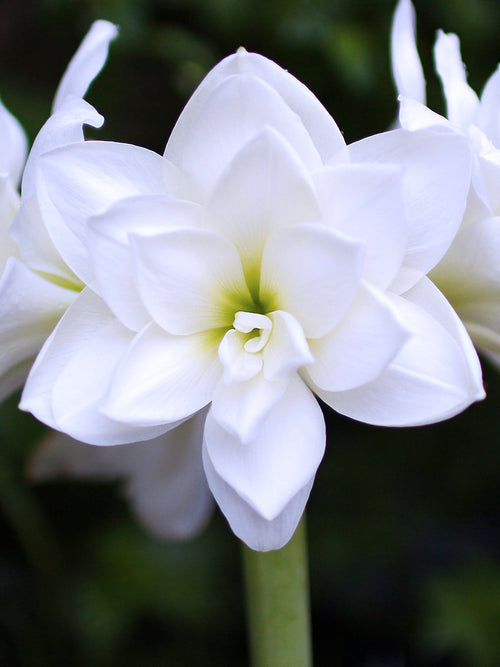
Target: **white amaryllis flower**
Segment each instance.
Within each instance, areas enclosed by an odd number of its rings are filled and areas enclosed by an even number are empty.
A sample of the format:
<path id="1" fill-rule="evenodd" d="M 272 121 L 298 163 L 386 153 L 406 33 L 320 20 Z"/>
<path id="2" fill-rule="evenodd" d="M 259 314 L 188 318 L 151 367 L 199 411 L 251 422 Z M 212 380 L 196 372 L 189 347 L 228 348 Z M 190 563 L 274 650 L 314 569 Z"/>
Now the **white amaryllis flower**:
<path id="1" fill-rule="evenodd" d="M 42 156 L 36 182 L 43 222 L 61 257 L 86 287 L 70 307 L 40 353 L 28 378 L 21 405 L 49 425 L 88 443 L 110 445 L 157 437 L 208 410 L 203 433 L 203 466 L 210 488 L 236 534 L 255 550 L 276 549 L 288 542 L 302 513 L 325 447 L 324 421 L 313 392 L 339 412 L 375 425 L 416 425 L 448 418 L 483 396 L 480 369 L 472 344 L 451 307 L 425 276 L 445 254 L 462 217 L 471 168 L 465 139 L 441 127 L 410 134 L 402 152 L 398 132 L 347 147 L 334 121 L 308 89 L 268 59 L 242 50 L 221 62 L 203 81 L 180 117 L 162 156 L 131 145 L 92 141 L 61 147 Z"/>
<path id="2" fill-rule="evenodd" d="M 461 59 L 458 36 L 439 31 L 434 48 L 435 65 L 443 86 L 447 109 L 447 119 L 429 110 L 425 105 L 425 80 L 415 44 L 415 14 L 411 0 L 400 0 L 395 12 L 392 34 L 392 56 L 394 76 L 401 100 L 400 119 L 401 125 L 411 131 L 439 125 L 450 128 L 466 137 L 473 156 L 473 166 L 467 207 L 458 233 L 447 253 L 430 274 L 431 278 L 450 301 L 461 318 L 476 345 L 496 357 L 500 354 L 500 85 L 500 68 L 491 76 L 479 98 L 466 81 L 466 71 Z"/>
<path id="3" fill-rule="evenodd" d="M 22 384 L 36 355 L 65 310 L 84 286 L 64 262 L 47 233 L 39 206 L 36 179 L 40 158 L 45 152 L 70 143 L 83 142 L 83 123 L 100 126 L 104 120 L 82 98 L 93 79 L 101 69 L 107 56 L 109 42 L 116 36 L 116 27 L 105 21 L 96 21 L 71 61 L 62 79 L 55 97 L 52 116 L 37 136 L 24 171 L 22 183 L 22 203 L 19 211 L 19 197 L 17 190 L 26 158 L 26 139 L 18 123 L 0 104 L 0 238 L 0 400 Z"/>

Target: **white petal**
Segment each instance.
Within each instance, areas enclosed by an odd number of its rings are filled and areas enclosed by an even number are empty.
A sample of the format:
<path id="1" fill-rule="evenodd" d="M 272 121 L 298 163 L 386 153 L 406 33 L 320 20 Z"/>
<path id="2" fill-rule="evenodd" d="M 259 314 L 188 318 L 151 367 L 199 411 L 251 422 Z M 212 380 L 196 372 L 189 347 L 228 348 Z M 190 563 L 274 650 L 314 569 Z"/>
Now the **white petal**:
<path id="1" fill-rule="evenodd" d="M 362 285 L 353 304 L 341 322 L 333 331 L 323 338 L 309 341 L 314 363 L 307 367 L 307 375 L 315 385 L 326 391 L 345 391 L 362 385 L 378 377 L 399 352 L 408 339 L 409 334 L 389 300 L 380 293 L 367 285 Z"/>
<path id="2" fill-rule="evenodd" d="M 321 338 L 338 323 L 352 302 L 358 288 L 363 266 L 364 250 L 362 245 L 323 225 L 316 224 L 302 224 L 277 230 L 266 243 L 262 259 L 260 295 L 263 303 L 271 302 L 274 308 L 288 312 L 300 323 L 307 337 Z"/>
<path id="3" fill-rule="evenodd" d="M 213 506 L 213 499 L 208 486 L 202 462 L 202 446 L 205 411 L 201 411 L 181 425 L 157 439 L 145 442 L 135 446 L 126 492 L 131 501 L 134 512 L 146 528 L 159 539 L 185 539 L 191 537 L 202 529 L 209 519 Z"/>
<path id="4" fill-rule="evenodd" d="M 410 0 L 400 0 L 394 13 L 391 37 L 391 54 L 393 74 L 396 84 L 398 94 L 415 100 L 424 103 L 426 98 L 425 85 L 425 80 L 416 45 L 415 20 L 415 10 Z"/>
<path id="5" fill-rule="evenodd" d="M 209 403 L 216 383 L 223 372 L 217 354 L 218 340 L 211 332 L 186 336 L 171 336 L 153 323 L 138 334 L 126 352 L 115 372 L 108 392 L 103 410 L 108 417 L 127 423 L 146 426 L 156 424 L 171 424 L 187 418 Z"/>
<path id="6" fill-rule="evenodd" d="M 478 112 L 477 121 L 479 126 L 496 147 L 500 149 L 500 65 L 488 80 L 482 93 Z"/>
<path id="7" fill-rule="evenodd" d="M 198 118 L 190 126 L 188 133 L 182 125 L 182 115 L 174 129 L 167 146 L 165 156 L 194 179 L 204 193 L 210 195 L 216 183 L 239 151 L 266 127 L 273 128 L 291 145 L 307 168 L 312 169 L 321 166 L 321 159 L 299 117 L 291 111 L 280 96 L 267 84 L 253 76 L 242 75 L 228 77 L 214 89 L 200 108 Z"/>
<path id="8" fill-rule="evenodd" d="M 83 97 L 92 81 L 101 70 L 108 56 L 109 43 L 118 35 L 117 27 L 107 21 L 100 20 L 94 22 L 89 31 L 68 65 L 59 85 L 54 101 L 53 110 L 57 111 L 69 94 L 78 97 Z"/>
<path id="9" fill-rule="evenodd" d="M 23 129 L 17 120 L 5 107 L 0 100 L 0 143 L 2 147 L 0 154 L 0 175 L 8 177 L 11 181 L 14 187 L 18 187 L 23 169 L 25 164 L 27 152 L 27 140 Z"/>
<path id="10" fill-rule="evenodd" d="M 500 264 L 498 259 L 500 255 L 500 217 L 493 217 L 480 221 L 461 230 L 447 254 L 430 276 L 449 300 L 468 330 L 476 345 L 496 354 L 500 353 Z"/>
<path id="11" fill-rule="evenodd" d="M 447 114 L 450 121 L 459 127 L 466 129 L 471 122 L 473 122 L 477 113 L 479 104 L 477 96 L 467 83 L 465 67 L 461 59 L 459 39 L 455 34 L 438 31 L 438 35 L 434 49 L 434 53 L 437 71 L 441 79 L 447 103 Z"/>
<path id="12" fill-rule="evenodd" d="M 484 397 L 479 362 L 471 342 L 459 319 L 441 294 L 428 279 L 423 279 L 403 298 L 394 296 L 394 304 L 398 307 L 400 317 L 414 335 L 389 367 L 375 380 L 356 389 L 344 392 L 326 392 L 316 388 L 316 393 L 332 407 L 341 413 L 366 423 L 388 426 L 413 426 L 441 421 L 450 418 L 463 410 L 473 402 Z"/>
<path id="13" fill-rule="evenodd" d="M 50 283 L 31 271 L 15 258 L 10 258 L 0 281 L 0 363 L 1 387 L 5 378 L 10 388 L 11 383 L 6 374 L 22 362 L 32 361 L 65 311 L 76 297 L 76 293 Z"/>
<path id="14" fill-rule="evenodd" d="M 166 148 L 165 155 L 177 163 L 181 159 L 186 140 L 191 137 L 194 129 L 203 115 L 205 106 L 216 87 L 233 75 L 255 77 L 272 88 L 280 96 L 291 112 L 300 118 L 323 161 L 328 161 L 336 155 L 345 153 L 345 143 L 337 126 L 329 114 L 309 89 L 287 72 L 269 59 L 254 53 L 249 53 L 242 49 L 238 49 L 237 53 L 226 58 L 207 74 L 189 101 L 180 117 Z M 288 112 L 281 117 L 270 114 L 270 109 L 264 109 L 260 113 L 267 113 L 266 124 L 275 127 L 281 134 L 286 135 L 290 115 Z"/>
<path id="15" fill-rule="evenodd" d="M 399 114 L 399 121 L 402 128 L 412 131 L 437 126 L 447 126 L 449 122 L 445 117 L 436 113 L 423 104 L 410 98 L 399 96 L 400 107 Z"/>
<path id="16" fill-rule="evenodd" d="M 281 380 L 271 381 L 266 379 L 262 373 L 258 373 L 248 380 L 227 384 L 223 380 L 216 385 L 212 398 L 212 406 L 211 415 L 224 430 L 246 445 L 256 437 L 262 427 L 262 423 L 284 394 L 288 386 L 288 380 Z"/>
<path id="17" fill-rule="evenodd" d="M 252 440 L 244 443 L 223 428 L 212 413 L 208 414 L 205 429 L 205 446 L 207 455 L 215 470 L 230 487 L 259 514 L 269 522 L 276 518 L 301 489 L 309 485 L 323 456 L 325 444 L 325 428 L 321 409 L 311 393 L 297 376 L 289 384 L 287 390 L 262 423 Z"/>
<path id="18" fill-rule="evenodd" d="M 176 200 L 166 195 L 132 197 L 120 200 L 102 214 L 91 218 L 88 224 L 88 245 L 99 293 L 122 323 L 136 331 L 142 329 L 151 319 L 142 302 L 137 289 L 132 249 L 129 242 L 129 234 L 135 231 L 145 235 L 154 234 L 178 226 L 185 226 L 197 218 L 199 206 L 188 202 Z"/>
<path id="19" fill-rule="evenodd" d="M 136 428 L 109 420 L 99 413 L 100 402 L 106 389 L 115 366 L 134 334 L 120 325 L 101 299 L 86 288 L 79 296 L 63 317 L 39 354 L 26 383 L 20 405 L 21 409 L 32 412 L 39 420 L 80 440 L 98 445 L 117 444 L 152 438 L 167 430 L 165 426 L 161 428 Z"/>
<path id="20" fill-rule="evenodd" d="M 20 208 L 10 230 L 10 234 L 18 243 L 20 256 L 25 264 L 34 271 L 65 281 L 79 291 L 83 285 L 63 260 L 53 243 L 44 224 L 36 195 L 22 197 Z"/>
<path id="21" fill-rule="evenodd" d="M 36 178 L 40 157 L 47 152 L 72 143 L 84 142 L 83 125 L 90 125 L 97 128 L 102 126 L 104 119 L 91 105 L 81 98 L 71 96 L 65 99 L 63 106 L 46 121 L 35 139 L 29 154 L 28 160 L 23 174 L 22 187 L 23 197 L 30 197 L 36 193 Z"/>
<path id="22" fill-rule="evenodd" d="M 264 365 L 263 373 L 265 378 L 271 381 L 287 380 L 303 366 L 311 363 L 313 359 L 302 327 L 290 313 L 279 311 L 268 314 L 273 323 L 273 326 L 269 340 L 263 351 Z"/>
<path id="23" fill-rule="evenodd" d="M 239 250 L 250 289 L 254 292 L 258 286 L 261 254 L 268 236 L 274 229 L 298 223 L 319 221 L 321 215 L 309 176 L 293 150 L 277 133 L 268 128 L 262 131 L 237 154 L 222 176 L 207 206 L 207 226 L 230 239 Z"/>
<path id="24" fill-rule="evenodd" d="M 19 206 L 19 196 L 14 187 L 11 180 L 8 176 L 4 177 L 0 175 L 0 276 L 3 271 L 8 258 L 12 256 L 18 256 L 19 252 L 16 244 L 9 234 L 9 228 L 11 223 L 15 216 Z"/>
<path id="25" fill-rule="evenodd" d="M 91 263 L 86 245 L 86 224 L 89 218 L 102 212 L 121 199 L 132 196 L 166 194 L 181 187 L 182 178 L 175 169 L 156 153 L 135 146 L 110 142 L 89 141 L 59 148 L 46 154 L 40 159 L 40 168 L 37 181 L 40 209 L 51 238 L 64 260 L 85 284 L 92 285 L 95 281 L 90 269 Z"/>
<path id="26" fill-rule="evenodd" d="M 465 136 L 441 127 L 435 127 L 411 132 L 401 129 L 377 135 L 349 146 L 354 161 L 396 164 L 405 168 L 404 191 L 409 221 L 409 241 L 404 266 L 423 276 L 436 265 L 448 248 L 459 227 L 465 208 L 471 173 L 471 157 L 469 143 Z"/>
<path id="27" fill-rule="evenodd" d="M 265 519 L 258 513 L 224 481 L 212 465 L 204 447 L 203 452 L 203 460 L 206 474 L 211 490 L 235 535 L 244 542 L 252 549 L 263 552 L 280 549 L 291 539 L 302 515 L 312 487 L 313 479 L 296 494 L 277 517 L 269 521 Z"/>
<path id="28" fill-rule="evenodd" d="M 180 335 L 190 334 L 214 328 L 231 326 L 237 311 L 250 309 L 252 302 L 244 279 L 243 270 L 237 250 L 231 242 L 211 231 L 191 228 L 173 230 L 147 237 L 132 235 L 131 240 L 137 260 L 137 273 L 138 287 L 144 304 L 155 321 L 169 333 Z"/>
<path id="29" fill-rule="evenodd" d="M 408 241 L 408 224 L 404 199 L 402 171 L 400 167 L 386 164 L 348 164 L 331 167 L 314 173 L 314 180 L 325 223 L 332 229 L 362 242 L 366 249 L 362 276 L 372 284 L 385 288 L 391 283 L 401 266 Z"/>

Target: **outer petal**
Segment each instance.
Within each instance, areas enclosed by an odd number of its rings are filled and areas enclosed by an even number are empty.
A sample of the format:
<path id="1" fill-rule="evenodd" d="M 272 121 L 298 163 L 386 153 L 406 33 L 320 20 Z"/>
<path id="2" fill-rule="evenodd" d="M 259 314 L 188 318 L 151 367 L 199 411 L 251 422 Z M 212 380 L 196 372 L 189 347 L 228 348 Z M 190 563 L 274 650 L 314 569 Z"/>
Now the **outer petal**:
<path id="1" fill-rule="evenodd" d="M 76 297 L 76 293 L 53 284 L 45 280 L 29 270 L 20 262 L 12 257 L 8 261 L 0 282 L 0 377 L 0 395 L 4 396 L 16 387 L 9 372 L 17 370 L 19 364 L 23 363 L 23 370 L 27 373 L 28 367 L 23 362 L 31 363 L 54 327 L 64 312 Z M 20 384 L 25 379 L 20 372 Z"/>
<path id="2" fill-rule="evenodd" d="M 0 100 L 0 142 L 2 147 L 0 153 L 0 176 L 9 178 L 15 188 L 19 185 L 21 174 L 25 164 L 27 152 L 27 142 L 25 134 L 21 126 L 17 120 L 5 107 Z"/>
<path id="3" fill-rule="evenodd" d="M 189 336 L 172 336 L 152 323 L 136 337 L 114 373 L 103 410 L 105 415 L 125 423 L 146 426 L 156 424 L 174 424 L 192 415 L 210 402 L 215 385 L 223 372 L 217 354 L 218 340 L 211 331 Z"/>
<path id="4" fill-rule="evenodd" d="M 258 551 L 267 551 L 280 549 L 291 539 L 302 515 L 313 484 L 314 478 L 297 493 L 277 517 L 269 521 L 265 519 L 229 486 L 217 472 L 211 462 L 204 446 L 203 451 L 203 460 L 206 474 L 211 490 L 234 533 L 251 548 Z"/>
<path id="5" fill-rule="evenodd" d="M 325 222 L 331 228 L 363 243 L 366 249 L 363 267 L 363 277 L 374 285 L 384 288 L 390 284 L 401 267 L 408 241 L 408 224 L 404 196 L 402 170 L 399 166 L 376 164 L 345 164 L 318 171 L 313 175 L 317 193 Z"/>
<path id="6" fill-rule="evenodd" d="M 320 338 L 330 331 L 340 321 L 352 302 L 359 286 L 364 256 L 363 246 L 322 225 L 304 224 L 278 229 L 267 241 L 262 258 L 261 281 L 261 301 L 270 300 L 274 306 L 291 314 L 301 325 L 307 338 Z"/>
<path id="7" fill-rule="evenodd" d="M 367 285 L 362 285 L 353 304 L 340 324 L 333 331 L 323 338 L 309 341 L 314 363 L 307 367 L 307 375 L 315 385 L 326 391 L 344 391 L 363 385 L 379 376 L 400 351 L 409 338 L 409 333 L 389 300 L 380 293 Z"/>
<path id="8" fill-rule="evenodd" d="M 437 71 L 441 79 L 446 97 L 448 118 L 454 124 L 464 129 L 474 120 L 478 110 L 479 102 L 477 96 L 467 83 L 465 68 L 461 60 L 459 39 L 454 33 L 447 34 L 438 30 L 438 36 L 435 44 L 434 53 Z"/>
<path id="9" fill-rule="evenodd" d="M 480 221 L 461 230 L 445 257 L 430 275 L 432 279 L 447 297 L 465 325 L 476 345 L 495 354 L 500 354 L 500 265 L 498 259 L 500 255 L 500 217 L 493 217 Z"/>
<path id="10" fill-rule="evenodd" d="M 466 137 L 439 127 L 410 132 L 401 129 L 377 135 L 351 145 L 349 149 L 355 162 L 367 162 L 372 161 L 399 165 L 405 167 L 406 175 L 404 183 L 409 222 L 409 240 L 407 253 L 403 267 L 414 276 L 410 284 L 398 283 L 398 291 L 403 291 L 416 283 L 415 277 L 424 275 L 436 265 L 450 245 L 459 227 L 465 208 L 471 173 L 471 158 L 469 144 Z"/>
<path id="11" fill-rule="evenodd" d="M 496 147 L 500 149 L 500 65 L 488 80 L 481 96 L 480 106 L 478 111 L 477 120 L 479 126 Z"/>
<path id="12" fill-rule="evenodd" d="M 42 482 L 57 478 L 68 478 L 98 480 L 102 481 L 122 479 L 125 483 L 124 490 L 138 519 L 152 534 L 161 539 L 183 539 L 192 536 L 202 528 L 208 519 L 213 503 L 203 469 L 201 451 L 205 414 L 201 412 L 177 428 L 153 440 L 114 447 L 96 447 L 83 444 L 59 434 L 53 434 L 43 442 L 29 462 L 28 475 L 33 481 Z"/>
<path id="13" fill-rule="evenodd" d="M 22 398 L 20 408 L 31 412 L 41 421 L 78 439 L 94 444 L 117 444 L 155 437 L 169 428 L 165 426 L 154 428 L 135 428 L 109 420 L 100 414 L 99 405 L 116 364 L 134 335 L 119 323 L 98 296 L 86 288 L 65 314 L 39 354 L 26 383 Z"/>
<path id="14" fill-rule="evenodd" d="M 109 43 L 117 36 L 118 32 L 116 26 L 104 20 L 94 21 L 89 31 L 71 60 L 62 78 L 55 96 L 53 107 L 53 111 L 57 111 L 67 97 L 71 95 L 82 98 L 93 80 L 101 70 L 108 56 Z"/>
<path id="15" fill-rule="evenodd" d="M 217 472 L 227 484 L 263 518 L 270 521 L 276 518 L 301 489 L 309 485 L 323 456 L 325 444 L 325 428 L 322 413 L 312 394 L 299 378 L 295 377 L 290 383 L 284 395 L 271 411 L 252 440 L 245 444 L 220 426 L 210 411 L 205 428 L 205 441 L 206 455 Z"/>
<path id="16" fill-rule="evenodd" d="M 130 197 L 117 202 L 102 214 L 91 218 L 88 225 L 88 245 L 99 293 L 122 323 L 136 331 L 142 329 L 151 319 L 142 302 L 137 288 L 132 249 L 129 240 L 129 233 L 139 232 L 143 235 L 157 234 L 178 226 L 184 227 L 196 221 L 199 214 L 199 206 L 189 202 L 176 200 L 166 195 Z"/>
<path id="17" fill-rule="evenodd" d="M 399 0 L 394 14 L 391 37 L 391 54 L 393 74 L 396 84 L 398 94 L 415 100 L 424 104 L 426 97 L 424 76 L 416 45 L 415 22 L 415 10 L 410 0 Z"/>
<path id="18" fill-rule="evenodd" d="M 3 271 L 8 258 L 12 256 L 18 256 L 18 251 L 17 246 L 8 232 L 9 227 L 17 211 L 19 204 L 19 196 L 12 183 L 10 177 L 0 175 L 0 276 Z"/>
<path id="19" fill-rule="evenodd" d="M 207 226 L 233 241 L 240 253 L 250 289 L 255 292 L 258 286 L 261 254 L 265 243 L 271 231 L 277 228 L 303 222 L 312 222 L 320 220 L 321 215 L 310 178 L 291 146 L 271 128 L 262 131 L 237 154 L 222 176 L 207 206 Z"/>
<path id="20" fill-rule="evenodd" d="M 240 258 L 235 246 L 223 237 L 211 231 L 191 228 L 173 230 L 147 237 L 133 236 L 131 240 L 137 260 L 137 277 L 139 290 L 144 304 L 157 323 L 168 332 L 177 335 L 187 335 L 215 328 L 231 327 L 236 311 L 251 309 L 251 298 L 246 285 Z"/>
<path id="21" fill-rule="evenodd" d="M 371 424 L 390 426 L 413 426 L 440 421 L 451 417 L 468 407 L 471 403 L 484 397 L 482 386 L 480 365 L 471 342 L 458 318 L 441 294 L 428 279 L 424 279 L 402 298 L 395 296 L 394 301 L 405 324 L 412 330 L 413 336 L 390 366 L 375 380 L 359 388 L 344 392 L 326 392 L 316 388 L 317 394 L 332 407 L 343 414 Z"/>
<path id="22" fill-rule="evenodd" d="M 197 146 L 196 142 L 192 139 L 202 124 L 207 122 L 206 110 L 216 89 L 230 78 L 241 79 L 251 77 L 264 85 L 259 90 L 267 92 L 266 99 L 272 102 L 259 111 L 255 118 L 259 118 L 260 122 L 273 127 L 281 134 L 286 137 L 292 128 L 295 138 L 303 134 L 300 124 L 304 127 L 318 153 L 325 162 L 331 160 L 334 156 L 345 152 L 345 145 L 342 135 L 332 118 L 313 94 L 301 83 L 287 72 L 265 57 L 239 49 L 237 53 L 223 60 L 206 76 L 187 104 L 176 125 L 166 148 L 165 156 L 177 164 L 189 158 L 195 164 L 197 150 L 188 148 L 186 153 L 186 146 Z M 216 126 L 210 126 L 210 136 L 206 137 L 206 154 L 210 157 L 214 150 L 209 141 L 217 142 L 224 137 L 223 146 L 227 145 L 224 124 L 217 122 Z M 251 130 L 251 115 L 246 108 L 242 117 L 232 105 L 234 98 L 231 102 L 231 110 L 234 114 L 233 118 L 240 124 L 242 120 L 247 124 L 245 132 L 247 136 Z M 222 131 L 221 135 L 214 133 L 216 129 Z M 238 137 L 241 130 L 238 130 L 234 138 Z M 269 94 L 269 90 L 274 91 L 274 95 Z M 283 106 L 287 109 L 281 114 Z M 252 100 L 252 109 L 256 104 Z"/>
<path id="23" fill-rule="evenodd" d="M 45 154 L 40 160 L 40 167 L 37 184 L 41 212 L 51 238 L 64 260 L 85 284 L 92 285 L 95 281 L 90 269 L 91 263 L 86 245 L 86 224 L 89 218 L 100 213 L 121 199 L 132 196 L 166 194 L 173 191 L 177 194 L 183 180 L 179 173 L 161 157 L 151 151 L 127 144 L 88 141 L 60 148 Z"/>

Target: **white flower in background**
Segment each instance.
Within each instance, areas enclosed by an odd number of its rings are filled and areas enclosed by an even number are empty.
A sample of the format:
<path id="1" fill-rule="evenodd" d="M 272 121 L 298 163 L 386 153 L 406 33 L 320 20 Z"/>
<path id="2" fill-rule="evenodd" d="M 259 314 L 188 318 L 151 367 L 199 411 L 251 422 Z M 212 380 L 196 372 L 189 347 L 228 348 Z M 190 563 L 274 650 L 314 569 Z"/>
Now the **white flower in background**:
<path id="1" fill-rule="evenodd" d="M 27 153 L 27 141 L 23 130 L 19 123 L 9 112 L 0 101 L 0 230 L 0 276 L 3 271 L 8 257 L 16 252 L 15 245 L 8 235 L 8 229 L 17 212 L 19 204 L 19 198 L 18 189 Z"/>
<path id="2" fill-rule="evenodd" d="M 51 426 L 92 444 L 109 445 L 153 438 L 198 418 L 208 405 L 203 437 L 203 464 L 210 488 L 236 534 L 255 550 L 276 549 L 288 542 L 302 513 L 325 447 L 324 419 L 313 392 L 338 412 L 375 425 L 416 425 L 448 418 L 483 396 L 478 358 L 466 333 L 451 307 L 425 276 L 445 254 L 463 216 L 470 166 L 466 140 L 444 127 L 412 133 L 401 150 L 398 131 L 347 147 L 334 121 L 307 88 L 268 59 L 241 50 L 210 71 L 184 110 L 162 156 L 136 146 L 91 140 L 62 147 L 41 156 L 36 181 L 41 218 L 59 254 L 86 287 L 70 307 L 40 353 L 28 379 L 20 406 Z"/>
<path id="3" fill-rule="evenodd" d="M 434 50 L 436 69 L 442 82 L 447 108 L 447 119 L 429 110 L 425 105 L 425 80 L 415 44 L 415 18 L 413 6 L 409 0 L 400 0 L 395 13 L 392 34 L 392 55 L 394 76 L 401 98 L 400 121 L 402 126 L 410 130 L 440 125 L 449 128 L 467 137 L 473 157 L 473 166 L 467 206 L 460 229 L 449 250 L 429 276 L 450 301 L 462 320 L 476 345 L 494 356 L 500 355 L 500 67 L 491 75 L 479 99 L 466 81 L 466 71 L 461 59 L 458 36 L 439 31 Z"/>
<path id="4" fill-rule="evenodd" d="M 204 527 L 209 518 L 213 505 L 213 500 L 205 480 L 200 453 L 205 413 L 202 411 L 179 427 L 160 437 L 149 441 L 112 447 L 95 447 L 75 441 L 61 434 L 52 432 L 35 451 L 28 464 L 28 478 L 35 482 L 45 482 L 62 478 L 108 482 L 112 481 L 121 482 L 123 495 L 129 500 L 133 512 L 138 521 L 158 539 L 177 540 L 191 537 Z"/>
<path id="5" fill-rule="evenodd" d="M 107 56 L 109 42 L 116 36 L 116 27 L 106 21 L 96 21 L 71 61 L 60 83 L 53 106 L 53 114 L 36 138 L 24 171 L 22 183 L 22 200 L 19 212 L 19 197 L 17 190 L 26 158 L 26 139 L 18 123 L 0 104 L 0 242 L 0 400 L 22 384 L 37 353 L 64 312 L 82 288 L 82 284 L 63 261 L 47 233 L 38 204 L 38 194 L 35 181 L 41 155 L 47 151 L 74 142 L 83 142 L 83 123 L 100 126 L 103 120 L 82 98 L 93 79 L 101 69 Z"/>

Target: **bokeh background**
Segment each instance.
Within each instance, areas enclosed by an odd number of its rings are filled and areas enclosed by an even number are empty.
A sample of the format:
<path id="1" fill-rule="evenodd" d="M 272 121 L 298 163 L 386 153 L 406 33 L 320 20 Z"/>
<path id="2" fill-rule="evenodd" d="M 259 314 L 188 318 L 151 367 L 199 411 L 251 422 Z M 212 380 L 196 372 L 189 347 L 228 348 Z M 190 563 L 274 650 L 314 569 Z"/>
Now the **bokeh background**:
<path id="1" fill-rule="evenodd" d="M 357 667 L 497 667 L 500 661 L 500 373 L 484 362 L 488 399 L 447 423 L 424 428 L 396 430 L 368 427 L 326 412 L 329 444 L 308 507 L 315 665 Z M 187 543 L 160 543 L 148 535 L 134 520 L 117 484 L 62 482 L 31 485 L 25 478 L 26 462 L 45 429 L 30 417 L 17 411 L 17 395 L 0 405 L 0 666 L 148 667 L 153 666 L 242 666 L 248 663 L 239 545 L 217 511 L 203 535 Z M 388 128 L 395 118 L 396 100 L 390 72 L 388 43 L 394 0 L 21 0 L 0 1 L 0 93 L 6 106 L 20 119 L 31 141 L 49 113 L 52 98 L 63 69 L 93 20 L 104 17 L 120 25 L 120 38 L 112 44 L 108 63 L 87 97 L 107 119 L 99 137 L 134 143 L 160 152 L 182 107 L 202 76 L 220 59 L 242 45 L 274 59 L 308 85 L 332 113 L 349 142 Z M 432 70 L 432 45 L 437 27 L 460 34 L 470 82 L 479 91 L 499 60 L 500 5 L 494 0 L 417 0 L 419 48 L 426 69 L 431 107 L 444 110 L 439 87 Z"/>

